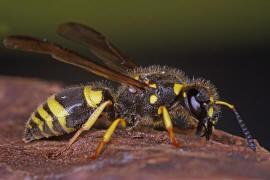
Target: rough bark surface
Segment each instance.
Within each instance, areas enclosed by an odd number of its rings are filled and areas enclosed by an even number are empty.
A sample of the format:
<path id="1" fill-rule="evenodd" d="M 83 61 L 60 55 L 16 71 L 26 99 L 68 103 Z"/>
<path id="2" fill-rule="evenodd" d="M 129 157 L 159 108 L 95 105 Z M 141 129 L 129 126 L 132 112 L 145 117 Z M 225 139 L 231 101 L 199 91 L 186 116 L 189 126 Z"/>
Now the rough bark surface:
<path id="1" fill-rule="evenodd" d="M 35 179 L 125 179 L 153 179 L 157 180 L 166 179 L 185 179 L 196 178 L 211 179 L 224 178 L 247 179 L 270 179 L 270 153 L 258 145 L 256 153 L 248 148 L 245 139 L 237 137 L 219 130 L 216 130 L 210 141 L 206 142 L 205 138 L 195 139 L 191 136 L 176 134 L 177 139 L 181 144 L 180 148 L 176 148 L 172 146 L 167 132 L 160 131 L 142 132 L 128 132 L 124 130 L 117 130 L 103 150 L 99 157 L 95 160 L 90 160 L 90 157 L 93 153 L 105 131 L 103 130 L 93 130 L 83 133 L 74 144 L 69 152 L 64 156 L 55 160 L 48 159 L 45 154 L 52 152 L 65 145 L 72 135 L 41 140 L 26 144 L 22 142 L 22 138 L 26 121 L 32 111 L 50 95 L 63 89 L 62 84 L 43 82 L 38 80 L 18 78 L 0 77 L 0 179 L 22 179 L 26 178 Z"/>

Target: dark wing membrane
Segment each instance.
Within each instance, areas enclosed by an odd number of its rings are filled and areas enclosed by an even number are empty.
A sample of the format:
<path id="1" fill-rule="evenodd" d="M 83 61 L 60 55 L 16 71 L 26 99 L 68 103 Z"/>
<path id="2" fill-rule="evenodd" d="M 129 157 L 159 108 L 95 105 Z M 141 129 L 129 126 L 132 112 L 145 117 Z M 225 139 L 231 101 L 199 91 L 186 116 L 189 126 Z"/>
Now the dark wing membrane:
<path id="1" fill-rule="evenodd" d="M 111 67 L 116 70 L 123 73 L 126 73 L 128 69 L 134 69 L 136 66 L 136 64 L 132 62 L 129 58 L 125 56 L 110 42 L 106 39 L 106 37 L 92 28 L 86 26 L 81 24 L 75 23 L 67 23 L 59 25 L 57 32 L 62 36 L 66 38 L 83 44 L 89 47 L 93 54 L 94 54 L 101 59 L 102 59 L 105 64 L 109 67 Z"/>
<path id="2" fill-rule="evenodd" d="M 48 54 L 57 60 L 74 65 L 87 70 L 97 75 L 117 82 L 126 83 L 135 87 L 141 88 L 145 88 L 147 86 L 144 84 L 139 82 L 132 78 L 122 74 L 107 67 L 99 64 L 87 58 L 83 57 L 60 46 L 55 44 L 50 43 L 45 40 L 41 40 L 30 37 L 24 36 L 10 36 L 5 38 L 3 42 L 5 47 L 12 49 L 22 50 L 26 51 L 30 51 L 44 54 Z"/>

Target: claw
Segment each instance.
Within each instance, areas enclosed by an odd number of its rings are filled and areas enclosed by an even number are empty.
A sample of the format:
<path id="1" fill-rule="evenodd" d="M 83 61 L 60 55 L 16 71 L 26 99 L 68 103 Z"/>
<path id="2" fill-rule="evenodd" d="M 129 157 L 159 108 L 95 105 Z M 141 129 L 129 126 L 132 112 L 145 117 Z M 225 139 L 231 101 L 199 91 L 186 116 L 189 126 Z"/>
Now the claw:
<path id="1" fill-rule="evenodd" d="M 68 151 L 68 148 L 64 147 L 60 148 L 59 150 L 52 152 L 47 153 L 46 155 L 48 159 L 53 159 L 54 160 L 60 158 L 62 155 L 63 157 L 64 152 Z"/>

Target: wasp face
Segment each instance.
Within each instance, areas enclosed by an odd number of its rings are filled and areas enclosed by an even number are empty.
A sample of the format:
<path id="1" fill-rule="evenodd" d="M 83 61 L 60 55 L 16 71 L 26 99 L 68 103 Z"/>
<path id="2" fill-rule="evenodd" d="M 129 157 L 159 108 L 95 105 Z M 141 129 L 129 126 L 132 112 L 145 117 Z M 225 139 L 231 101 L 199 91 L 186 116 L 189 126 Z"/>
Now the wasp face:
<path id="1" fill-rule="evenodd" d="M 195 88 L 197 87 L 193 87 L 188 89 L 185 92 L 185 97 L 184 101 L 186 107 L 194 118 L 198 120 L 198 127 L 196 135 L 198 136 L 201 134 L 202 128 L 203 126 L 205 131 L 205 132 L 203 136 L 207 136 L 206 137 L 208 140 L 212 132 L 212 127 L 216 124 L 218 117 L 217 108 L 216 108 L 214 103 L 213 102 L 213 97 L 212 97 L 207 89 L 201 87 Z"/>

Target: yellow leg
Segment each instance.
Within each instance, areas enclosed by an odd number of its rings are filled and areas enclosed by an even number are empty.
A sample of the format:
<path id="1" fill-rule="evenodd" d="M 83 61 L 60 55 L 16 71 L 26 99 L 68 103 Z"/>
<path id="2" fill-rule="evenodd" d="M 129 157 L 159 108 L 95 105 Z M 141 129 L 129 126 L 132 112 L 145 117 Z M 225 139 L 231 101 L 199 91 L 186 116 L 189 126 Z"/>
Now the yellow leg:
<path id="1" fill-rule="evenodd" d="M 71 146 L 79 136 L 81 133 L 90 129 L 96 121 L 100 115 L 106 107 L 106 106 L 111 105 L 112 105 L 112 103 L 109 99 L 108 101 L 103 102 L 91 115 L 87 121 L 82 126 L 70 140 L 68 144 L 64 147 L 57 151 L 47 155 L 49 156 L 47 157 L 53 158 L 57 157 L 61 155 L 71 147 Z"/>
<path id="2" fill-rule="evenodd" d="M 173 131 L 173 126 L 170 116 L 166 107 L 164 106 L 160 106 L 158 110 L 158 114 L 161 115 L 159 114 L 163 114 L 163 118 L 165 126 L 168 131 L 170 135 L 171 141 L 172 139 L 172 144 L 176 147 L 180 146 L 178 145 L 180 144 L 176 141 Z"/>
<path id="3" fill-rule="evenodd" d="M 115 120 L 114 121 L 107 130 L 102 139 L 99 145 L 96 150 L 95 154 L 91 157 L 91 159 L 95 159 L 97 157 L 101 150 L 104 144 L 107 143 L 115 130 L 115 129 L 119 123 L 120 122 L 122 126 L 123 127 L 125 128 L 126 127 L 126 123 L 124 119 L 120 118 L 118 118 Z"/>

